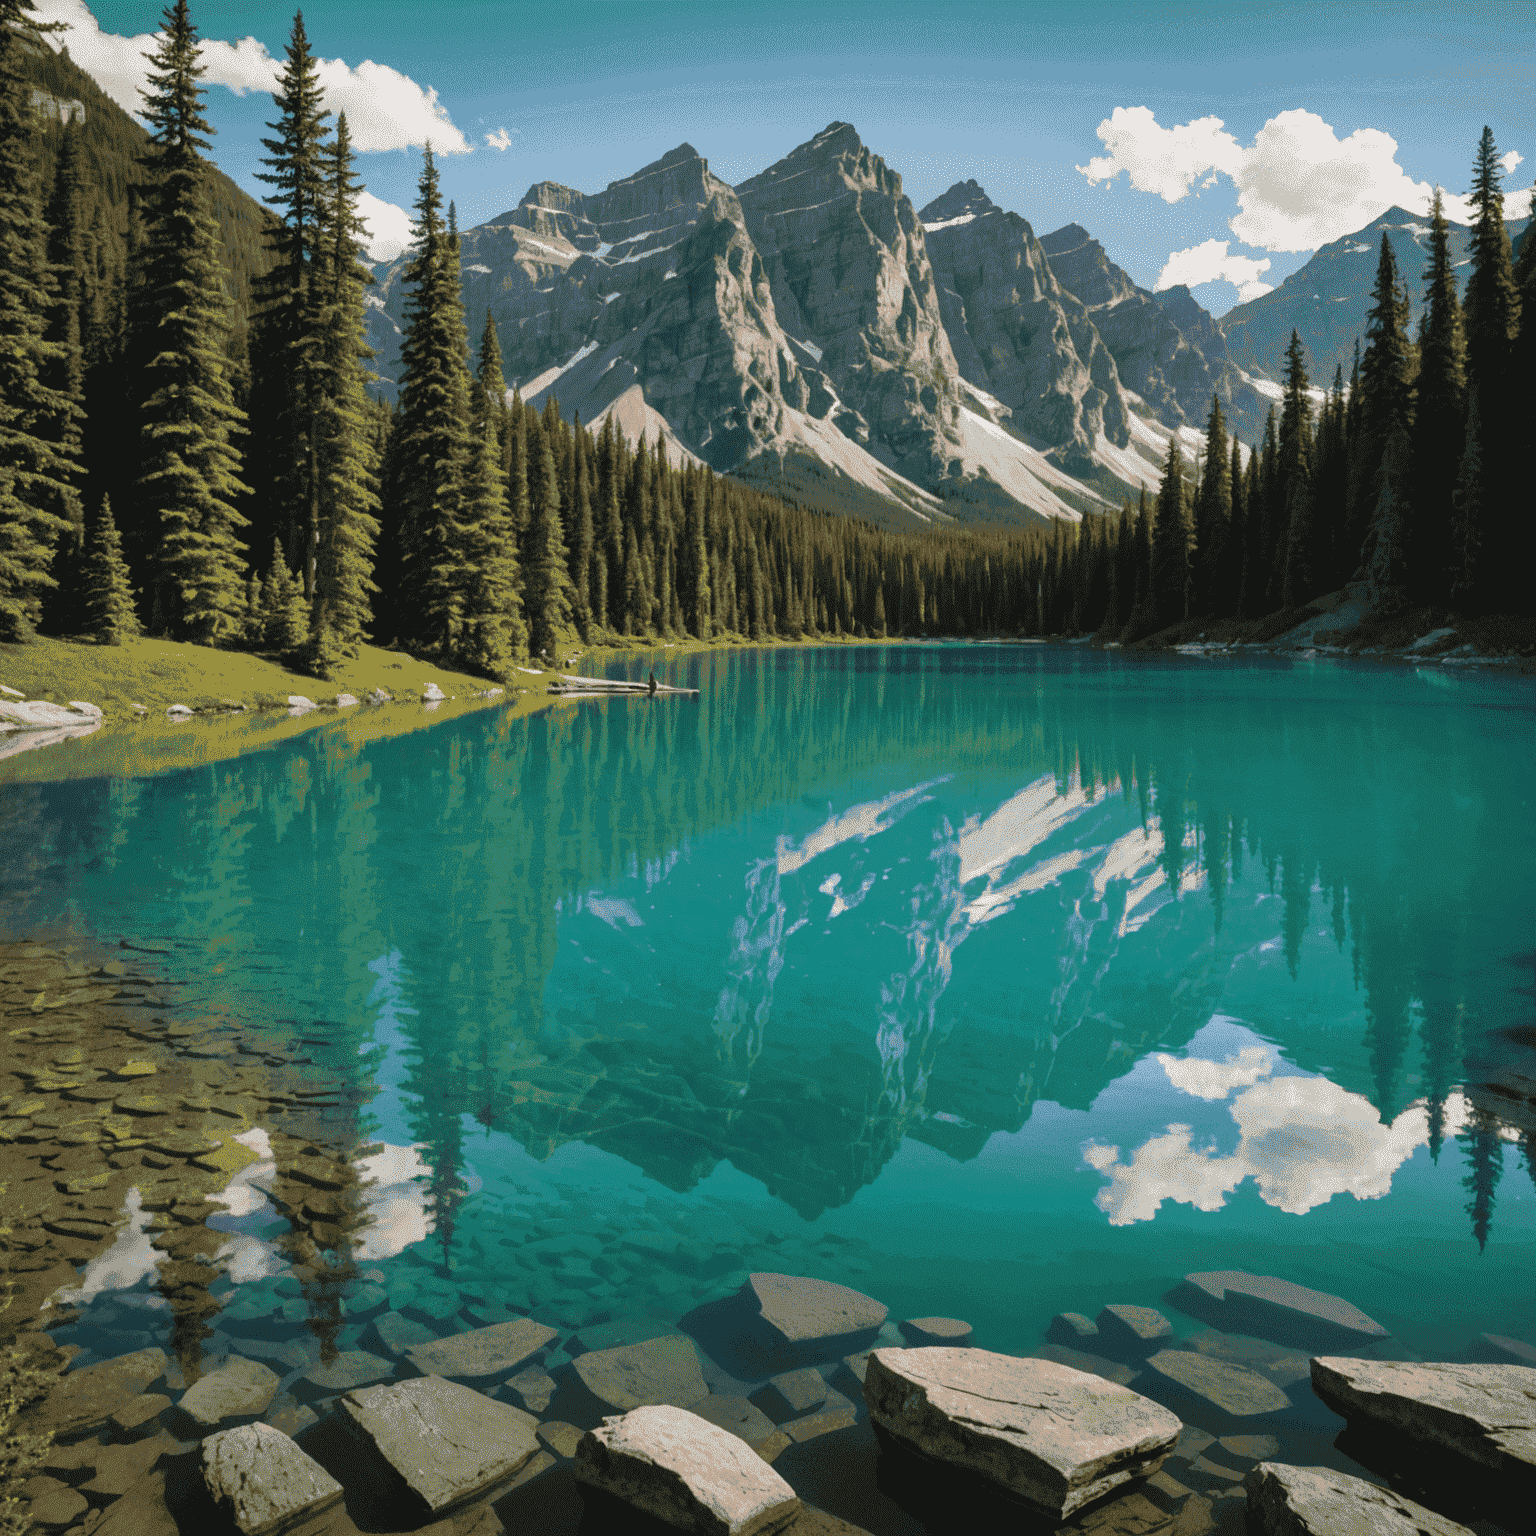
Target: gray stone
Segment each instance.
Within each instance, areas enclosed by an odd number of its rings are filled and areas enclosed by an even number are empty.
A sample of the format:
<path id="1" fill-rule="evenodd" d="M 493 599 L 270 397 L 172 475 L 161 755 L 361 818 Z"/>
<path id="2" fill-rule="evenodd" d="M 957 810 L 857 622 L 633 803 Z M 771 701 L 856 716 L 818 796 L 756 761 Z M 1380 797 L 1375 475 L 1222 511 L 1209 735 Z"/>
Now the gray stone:
<path id="1" fill-rule="evenodd" d="M 265 1412 L 275 1396 L 280 1380 L 270 1368 L 258 1361 L 235 1356 L 219 1368 L 202 1377 L 183 1394 L 177 1405 L 178 1409 L 201 1428 L 208 1429 L 229 1418 L 260 1415 Z"/>
<path id="2" fill-rule="evenodd" d="M 47 1492 L 33 1501 L 28 1512 L 32 1521 L 46 1531 L 62 1531 L 88 1512 L 89 1504 L 84 1496 L 71 1488 L 62 1488 Z"/>
<path id="3" fill-rule="evenodd" d="M 157 1463 L 163 1454 L 179 1450 L 182 1444 L 171 1435 L 162 1431 L 153 1436 L 131 1443 L 103 1446 L 97 1454 L 92 1478 L 80 1485 L 80 1491 L 99 1502 L 121 1497 L 146 1472 Z"/>
<path id="4" fill-rule="evenodd" d="M 1080 1350 L 1057 1344 L 1046 1344 L 1033 1351 L 1033 1357 L 1052 1361 L 1078 1371 L 1098 1376 L 1117 1385 L 1128 1385 L 1139 1377 L 1141 1372 L 1133 1366 Z"/>
<path id="5" fill-rule="evenodd" d="M 1510 1337 L 1485 1333 L 1480 1335 L 1481 1341 L 1512 1363 L 1536 1367 L 1536 1346 Z"/>
<path id="6" fill-rule="evenodd" d="M 1098 1336 L 1098 1326 L 1084 1314 L 1067 1312 L 1056 1315 L 1047 1329 L 1047 1340 L 1052 1343 L 1069 1347 L 1076 1347 Z"/>
<path id="7" fill-rule="evenodd" d="M 763 1536 L 785 1530 L 801 1511 L 801 1502 L 788 1483 L 736 1435 L 685 1410 L 659 1405 L 638 1408 L 620 1417 L 609 1418 L 582 1438 L 574 1463 L 577 1479 L 677 1528 L 703 1536 Z"/>
<path id="8" fill-rule="evenodd" d="M 642 1343 L 658 1337 L 677 1334 L 679 1330 L 672 1325 L 659 1319 L 648 1317 L 622 1319 L 602 1324 L 595 1324 L 580 1328 L 572 1336 L 566 1346 L 571 1356 L 625 1345 Z"/>
<path id="9" fill-rule="evenodd" d="M 380 687 L 374 687 L 368 691 L 365 697 L 369 704 L 376 705 L 392 702 L 392 695 Z"/>
<path id="10" fill-rule="evenodd" d="M 545 1368 L 538 1366 L 530 1366 L 517 1373 L 501 1386 L 499 1394 L 536 1415 L 540 1415 L 546 1411 L 558 1388 L 558 1384 Z"/>
<path id="11" fill-rule="evenodd" d="M 751 1401 L 776 1423 L 800 1417 L 821 1408 L 827 1399 L 828 1389 L 824 1376 L 812 1368 L 807 1367 L 777 1375 L 750 1394 Z"/>
<path id="12" fill-rule="evenodd" d="M 778 1433 L 775 1423 L 755 1404 L 745 1396 L 735 1395 L 711 1394 L 688 1410 L 709 1422 L 729 1431 L 745 1442 L 756 1452 Z"/>
<path id="13" fill-rule="evenodd" d="M 387 1353 L 399 1356 L 416 1347 L 435 1343 L 440 1335 L 424 1324 L 394 1311 L 387 1310 L 375 1316 L 369 1323 L 370 1342 L 375 1342 Z"/>
<path id="14" fill-rule="evenodd" d="M 1156 1309 L 1125 1305 L 1110 1305 L 1102 1309 L 1094 1321 L 1104 1343 L 1119 1351 L 1144 1353 L 1153 1348 L 1161 1341 L 1172 1337 L 1173 1329 L 1168 1319 Z"/>
<path id="15" fill-rule="evenodd" d="M 405 1358 L 425 1375 L 438 1375 L 446 1378 L 485 1381 L 511 1375 L 547 1350 L 559 1335 L 555 1329 L 526 1317 L 461 1333 L 406 1349 Z"/>
<path id="16" fill-rule="evenodd" d="M 1236 1417 L 1246 1417 L 1280 1410 L 1289 1406 L 1289 1399 L 1273 1382 L 1246 1367 L 1191 1351 L 1179 1350 L 1161 1350 L 1146 1362 L 1150 1369 L 1190 1393 Z"/>
<path id="17" fill-rule="evenodd" d="M 140 1438 L 145 1435 L 154 1433 L 158 1427 L 157 1421 L 160 1414 L 171 1405 L 171 1399 L 163 1394 L 144 1394 L 123 1405 L 109 1416 L 110 1425 L 118 1438 L 126 1440 Z"/>
<path id="18" fill-rule="evenodd" d="M 1339 1357 L 1319 1357 L 1312 1360 L 1312 1385 L 1318 1396 L 1353 1427 L 1383 1432 L 1404 1445 L 1406 1455 L 1415 1444 L 1451 1458 L 1476 1473 L 1480 1485 L 1515 1498 L 1536 1498 L 1536 1369 L 1510 1364 L 1398 1363 Z"/>
<path id="19" fill-rule="evenodd" d="M 442 1515 L 514 1476 L 539 1450 L 535 1419 L 519 1409 L 487 1397 L 463 1385 L 429 1375 L 394 1384 L 350 1391 L 339 1400 L 339 1409 L 354 1432 L 371 1443 L 433 1514 Z"/>
<path id="20" fill-rule="evenodd" d="M 235 1355 L 261 1361 L 270 1365 L 284 1375 L 303 1369 L 316 1358 L 312 1350 L 296 1340 L 276 1340 L 241 1338 L 235 1346 Z"/>
<path id="21" fill-rule="evenodd" d="M 1245 1481 L 1249 1527 L 1255 1536 L 1471 1536 L 1469 1529 L 1391 1491 L 1328 1468 L 1287 1466 L 1265 1461 L 1249 1472 Z"/>
<path id="22" fill-rule="evenodd" d="M 300 1521 L 316 1516 L 338 1505 L 343 1495 L 342 1486 L 280 1430 L 266 1424 L 252 1424 L 214 1434 L 202 1443 L 201 1460 L 203 1478 L 209 1494 L 244 1536 L 275 1536 Z"/>
<path id="23" fill-rule="evenodd" d="M 429 682 L 423 690 L 421 696 L 422 702 L 437 702 L 445 700 L 447 697 L 435 682 Z"/>
<path id="24" fill-rule="evenodd" d="M 303 1372 L 300 1380 L 322 1393 L 336 1393 L 365 1385 L 395 1375 L 395 1367 L 392 1362 L 363 1351 L 342 1351 L 328 1365 L 317 1362 Z"/>
<path id="25" fill-rule="evenodd" d="M 573 1371 L 599 1404 L 611 1412 L 624 1413 L 643 1406 L 666 1405 L 688 1408 L 709 1394 L 692 1341 L 680 1335 L 667 1335 L 650 1341 L 582 1354 L 572 1364 Z"/>
<path id="26" fill-rule="evenodd" d="M 178 703 L 167 707 L 166 715 L 174 719 L 187 718 L 193 715 L 194 711 L 191 707 Z"/>
<path id="27" fill-rule="evenodd" d="M 1280 1442 L 1272 1435 L 1228 1435 L 1220 1438 L 1218 1443 L 1222 1450 L 1237 1459 L 1255 1462 L 1274 1458 L 1280 1451 Z"/>
<path id="28" fill-rule="evenodd" d="M 781 1426 L 783 1433 L 796 1443 L 803 1443 L 824 1434 L 851 1428 L 857 1421 L 857 1414 L 853 1404 L 844 1399 L 834 1404 L 830 1402 L 819 1411 L 787 1422 Z"/>
<path id="29" fill-rule="evenodd" d="M 1282 1326 L 1288 1331 L 1309 1327 L 1326 1334 L 1362 1340 L 1381 1340 L 1390 1336 L 1387 1330 L 1344 1299 L 1271 1276 L 1258 1276 L 1240 1270 L 1188 1273 L 1178 1294 L 1181 1306 L 1225 1329 L 1238 1330 Z"/>
<path id="30" fill-rule="evenodd" d="M 85 715 L 74 709 L 40 700 L 25 702 L 0 701 L 0 722 L 6 722 L 17 728 L 25 730 L 66 728 L 88 726 L 99 723 L 100 713 Z"/>
<path id="31" fill-rule="evenodd" d="M 584 1432 L 575 1426 L 559 1421 L 541 1423 L 536 1431 L 539 1442 L 561 1459 L 572 1459 Z"/>
<path id="32" fill-rule="evenodd" d="M 339 692 L 334 699 L 334 706 L 338 708 L 344 708 L 356 706 L 359 701 L 354 695 L 346 692 Z"/>
<path id="33" fill-rule="evenodd" d="M 846 1286 L 812 1278 L 764 1272 L 751 1273 L 741 1293 L 744 1300 L 757 1305 L 763 1326 L 775 1344 L 798 1350 L 812 1349 L 878 1330 L 888 1315 L 888 1307 Z"/>
<path id="34" fill-rule="evenodd" d="M 907 1343 L 914 1347 L 929 1345 L 945 1345 L 959 1347 L 969 1344 L 973 1331 L 971 1325 L 961 1320 L 942 1317 L 925 1317 L 903 1321 L 899 1329 Z M 891 1340 L 894 1345 L 899 1341 Z"/>
<path id="35" fill-rule="evenodd" d="M 290 711 L 306 712 L 315 709 L 317 706 L 314 701 L 305 696 L 297 695 L 288 695 L 286 702 Z"/>
<path id="36" fill-rule="evenodd" d="M 1045 1360 L 1018 1358 L 981 1350 L 934 1347 L 914 1350 L 876 1349 L 870 1359 L 863 1392 L 873 1421 L 890 1435 L 934 1460 L 977 1473 L 1050 1516 L 1060 1519 L 1128 1482 L 1155 1474 L 1178 1440 L 1181 1424 L 1172 1412 L 1126 1388 Z"/>
<path id="37" fill-rule="evenodd" d="M 61 1440 L 76 1438 L 100 1427 L 110 1415 L 129 1404 L 165 1372 L 167 1357 L 163 1350 L 151 1347 L 69 1372 L 54 1386 L 37 1413 L 42 1426 L 53 1429 Z"/>

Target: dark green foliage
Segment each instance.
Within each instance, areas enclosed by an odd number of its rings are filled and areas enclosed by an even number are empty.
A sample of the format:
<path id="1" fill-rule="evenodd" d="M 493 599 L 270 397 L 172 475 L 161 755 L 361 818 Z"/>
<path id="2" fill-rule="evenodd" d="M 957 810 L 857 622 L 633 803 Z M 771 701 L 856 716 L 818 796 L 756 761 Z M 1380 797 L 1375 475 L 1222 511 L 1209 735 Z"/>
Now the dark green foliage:
<path id="1" fill-rule="evenodd" d="M 244 491 L 235 439 L 244 432 L 244 417 L 233 402 L 224 351 L 231 320 L 218 266 L 217 229 L 206 195 L 207 168 L 199 151 L 207 147 L 197 35 L 184 0 L 164 12 L 164 32 L 151 62 L 150 89 L 144 101 L 155 150 L 145 165 L 154 178 L 146 200 L 146 241 L 140 281 L 131 310 L 131 355 L 138 392 L 139 464 L 136 491 L 136 519 L 147 557 L 153 631 L 210 644 L 237 635 L 242 621 L 244 550 L 238 531 L 246 525 L 235 504 Z"/>
<path id="2" fill-rule="evenodd" d="M 309 633 L 308 610 L 300 580 L 289 568 L 280 541 L 274 540 L 270 564 L 261 589 L 259 617 L 259 645 L 261 649 L 282 657 L 299 654 Z"/>
<path id="3" fill-rule="evenodd" d="M 576 624 L 584 640 L 590 638 L 592 623 L 590 583 L 594 544 L 594 531 L 585 434 L 581 433 L 579 415 L 575 422 L 574 442 L 572 446 L 571 484 L 568 503 L 571 508 L 568 556 L 573 609 Z"/>
<path id="4" fill-rule="evenodd" d="M 529 517 L 524 570 L 524 602 L 530 650 L 534 656 L 556 660 L 557 631 L 571 620 L 570 584 L 562 528 L 559 485 L 547 429 L 530 409 L 526 421 Z"/>
<path id="5" fill-rule="evenodd" d="M 1226 422 L 1218 399 L 1214 394 L 1207 424 L 1202 474 L 1195 500 L 1195 535 L 1197 554 L 1194 600 L 1198 612 L 1219 612 L 1229 596 L 1224 580 L 1229 557 L 1232 514 L 1231 474 L 1227 456 Z"/>
<path id="6" fill-rule="evenodd" d="M 1152 584 L 1155 615 L 1159 625 L 1175 624 L 1189 615 L 1195 550 L 1195 530 L 1189 492 L 1184 480 L 1185 466 L 1178 435 L 1171 436 L 1158 494 L 1152 552 Z"/>
<path id="7" fill-rule="evenodd" d="M 1466 1150 L 1467 1172 L 1462 1181 L 1468 1196 L 1466 1208 L 1480 1252 L 1485 1249 L 1495 1205 L 1495 1193 L 1503 1172 L 1503 1144 L 1498 1121 L 1482 1109 L 1474 1109 L 1471 1125 L 1459 1138 Z"/>
<path id="8" fill-rule="evenodd" d="M 1287 353 L 1285 394 L 1278 432 L 1279 456 L 1279 483 L 1275 494 L 1278 511 L 1276 522 L 1275 572 L 1280 581 L 1280 606 L 1291 607 L 1306 603 L 1314 590 L 1313 451 L 1312 413 L 1304 349 L 1294 329 Z"/>
<path id="9" fill-rule="evenodd" d="M 102 644 L 119 645 L 126 639 L 136 637 L 140 631 L 128 569 L 122 555 L 120 538 L 111 511 L 109 499 L 104 497 L 96 515 L 88 520 L 80 576 L 80 632 Z"/>

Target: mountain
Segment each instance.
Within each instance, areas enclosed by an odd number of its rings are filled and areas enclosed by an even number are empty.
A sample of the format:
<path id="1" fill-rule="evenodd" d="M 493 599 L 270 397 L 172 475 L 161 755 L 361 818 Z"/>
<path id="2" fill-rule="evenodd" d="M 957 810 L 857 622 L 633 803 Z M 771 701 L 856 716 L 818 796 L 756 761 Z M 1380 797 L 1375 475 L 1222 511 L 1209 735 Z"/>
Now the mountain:
<path id="1" fill-rule="evenodd" d="M 1273 290 L 1228 312 L 1221 323 L 1232 359 L 1249 372 L 1277 381 L 1283 376 L 1285 351 L 1294 328 L 1307 348 L 1312 383 L 1328 386 L 1337 367 L 1350 376 L 1355 338 L 1363 342 L 1383 232 L 1392 248 L 1401 277 L 1406 283 L 1414 328 L 1422 312 L 1430 231 L 1427 218 L 1394 206 L 1361 230 L 1325 245 L 1302 267 Z M 1459 287 L 1463 285 L 1470 260 L 1470 227 L 1453 223 L 1449 225 L 1449 245 Z M 1512 238 L 1517 242 L 1530 221 L 1526 218 L 1505 221 Z"/>
<path id="2" fill-rule="evenodd" d="M 1261 432 L 1270 401 L 1235 362 L 1222 327 L 1182 285 L 1159 295 L 1139 287 L 1082 226 L 1072 223 L 1041 238 L 1040 245 L 1060 286 L 1081 301 L 1117 366 L 1122 385 L 1140 399 L 1144 409 L 1170 425 L 1204 428 L 1213 394 L 1220 398 L 1231 429 L 1251 443 Z"/>
<path id="3" fill-rule="evenodd" d="M 1066 414 L 1015 412 L 959 363 L 923 223 L 894 172 L 844 123 L 835 123 L 766 170 L 733 189 L 687 144 L 596 194 L 535 182 L 516 208 L 460 235 L 464 294 L 471 335 L 494 317 L 508 378 L 537 406 L 551 393 L 590 424 L 610 414 L 631 434 L 659 435 L 671 456 L 687 455 L 793 499 L 901 524 L 955 520 L 1026 523 L 1104 511 L 1144 477 L 1159 454 L 1132 448 L 1112 365 L 1082 310 L 1051 286 L 1049 305 L 1071 309 L 1074 356 L 1061 364 Z M 370 316 L 370 335 L 387 388 L 397 380 L 406 301 L 404 256 L 380 270 Z"/>

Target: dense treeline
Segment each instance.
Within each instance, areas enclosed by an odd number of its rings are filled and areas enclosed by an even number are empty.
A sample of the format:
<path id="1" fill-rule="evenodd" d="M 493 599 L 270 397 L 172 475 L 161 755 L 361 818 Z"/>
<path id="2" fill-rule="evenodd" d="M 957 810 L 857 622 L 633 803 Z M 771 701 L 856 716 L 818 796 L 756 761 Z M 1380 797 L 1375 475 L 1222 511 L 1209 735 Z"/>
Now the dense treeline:
<path id="1" fill-rule="evenodd" d="M 142 112 L 151 132 L 130 165 L 117 133 L 33 111 L 29 78 L 68 83 L 24 0 L 0 0 L 0 447 L 0 639 L 23 640 L 36 628 L 113 643 L 138 631 L 272 652 L 325 677 L 367 637 L 496 677 L 529 656 L 554 658 L 565 638 L 1090 633 L 1132 639 L 1197 616 L 1257 618 L 1366 574 L 1379 609 L 1414 602 L 1524 611 L 1531 594 L 1515 581 L 1515 440 L 1529 417 L 1536 242 L 1512 262 L 1491 134 L 1480 144 L 1473 193 L 1478 211 L 1465 313 L 1458 301 L 1437 201 L 1426 313 L 1417 341 L 1407 336 L 1403 283 L 1384 239 L 1367 337 L 1347 393 L 1341 376 L 1315 414 L 1301 345 L 1292 339 L 1282 407 L 1252 454 L 1230 439 L 1217 401 L 1193 466 L 1173 437 L 1156 494 L 1078 530 L 893 533 L 795 508 L 603 426 L 600 433 L 509 396 L 491 323 L 472 356 L 460 290 L 458 233 L 429 148 L 420 179 L 398 408 L 370 397 L 359 193 L 346 117 L 330 123 L 301 15 L 291 33 L 262 174 L 272 212 L 261 231 L 226 208 L 230 186 L 208 160 L 197 35 L 184 0 L 166 9 Z"/>

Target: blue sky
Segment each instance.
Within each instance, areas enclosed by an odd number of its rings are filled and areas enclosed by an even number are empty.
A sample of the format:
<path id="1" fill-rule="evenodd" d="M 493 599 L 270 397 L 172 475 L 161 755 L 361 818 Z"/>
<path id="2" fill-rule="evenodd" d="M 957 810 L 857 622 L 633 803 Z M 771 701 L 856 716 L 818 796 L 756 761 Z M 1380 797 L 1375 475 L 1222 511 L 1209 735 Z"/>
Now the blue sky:
<path id="1" fill-rule="evenodd" d="M 970 176 L 1042 234 L 1076 220 L 1145 286 L 1185 279 L 1215 313 L 1293 272 L 1317 245 L 1362 226 L 1392 201 L 1410 203 L 1433 183 L 1464 193 L 1478 136 L 1486 122 L 1510 164 L 1511 213 L 1523 213 L 1536 147 L 1532 118 L 1536 7 L 1493 0 L 1446 3 L 1137 4 L 976 0 L 969 4 L 855 3 L 702 4 L 695 0 L 593 0 L 585 5 L 319 0 L 304 13 L 312 47 L 329 65 L 328 88 L 366 145 L 360 168 L 374 198 L 409 208 L 425 137 L 441 152 L 444 188 L 466 228 L 513 207 L 531 182 L 546 178 L 594 191 L 687 140 L 727 182 L 745 180 L 838 118 L 897 170 L 917 206 Z M 193 0 L 193 17 L 209 46 L 208 105 L 219 163 L 254 194 L 273 58 L 281 55 L 293 14 L 285 5 Z M 142 70 L 133 40 L 159 26 L 160 6 L 147 0 L 34 0 L 40 14 L 73 22 L 72 54 L 126 105 Z M 374 207 L 376 234 L 404 229 L 400 215 Z"/>

